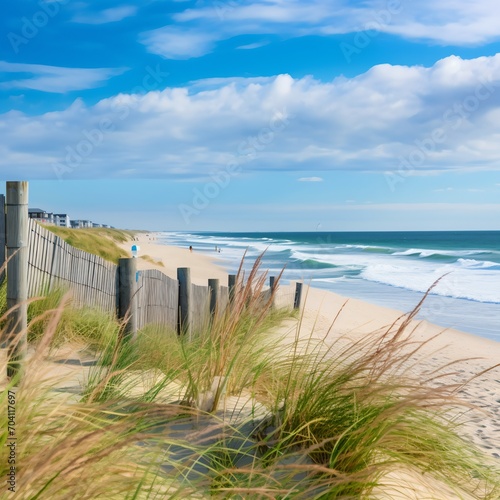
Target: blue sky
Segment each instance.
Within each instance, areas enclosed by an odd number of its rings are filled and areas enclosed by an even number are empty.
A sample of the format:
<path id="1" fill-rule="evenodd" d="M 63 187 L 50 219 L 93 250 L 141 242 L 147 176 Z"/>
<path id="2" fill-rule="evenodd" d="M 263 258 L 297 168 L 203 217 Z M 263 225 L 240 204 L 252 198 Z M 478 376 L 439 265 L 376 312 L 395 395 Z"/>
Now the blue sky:
<path id="1" fill-rule="evenodd" d="M 500 229 L 500 5 L 493 1 L 329 0 L 224 0 L 119 2 L 115 1 L 19 0 L 4 7 L 0 49 L 0 169 L 3 180 L 26 179 L 31 181 L 30 205 L 124 227 L 165 230 L 399 230 Z"/>

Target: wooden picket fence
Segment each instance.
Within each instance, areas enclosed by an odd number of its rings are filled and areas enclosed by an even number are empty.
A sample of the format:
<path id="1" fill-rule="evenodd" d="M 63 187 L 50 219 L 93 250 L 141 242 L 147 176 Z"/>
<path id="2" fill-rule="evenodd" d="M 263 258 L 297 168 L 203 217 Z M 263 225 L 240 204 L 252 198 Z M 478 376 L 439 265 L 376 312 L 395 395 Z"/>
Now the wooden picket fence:
<path id="1" fill-rule="evenodd" d="M 28 225 L 28 295 L 31 299 L 56 288 L 71 290 L 75 307 L 89 307 L 98 309 L 111 315 L 118 315 L 117 311 L 120 291 L 118 266 L 100 257 L 75 248 L 30 218 Z M 137 271 L 135 278 L 135 328 L 139 330 L 150 324 L 166 326 L 172 330 L 177 330 L 179 325 L 179 281 L 171 278 L 157 270 Z M 190 301 L 190 329 L 194 332 L 203 330 L 208 323 L 210 315 L 210 288 L 190 283 L 191 290 Z M 222 313 L 229 304 L 229 286 L 219 286 L 217 297 L 217 310 Z M 275 302 L 278 307 L 292 307 L 293 298 L 288 291 L 276 294 Z"/>
<path id="2" fill-rule="evenodd" d="M 178 282 L 157 270 L 140 271 L 138 275 L 137 298 L 137 318 L 138 328 L 140 329 L 149 324 L 164 325 L 173 330 L 177 330 L 178 314 Z"/>
<path id="3" fill-rule="evenodd" d="M 97 256 L 78 249 L 68 244 L 58 236 L 41 226 L 31 218 L 29 224 L 28 249 L 28 294 L 30 298 L 42 295 L 48 291 L 58 287 L 72 291 L 74 304 L 78 306 L 86 306 L 99 309 L 110 314 L 116 314 L 117 278 L 117 266 Z"/>

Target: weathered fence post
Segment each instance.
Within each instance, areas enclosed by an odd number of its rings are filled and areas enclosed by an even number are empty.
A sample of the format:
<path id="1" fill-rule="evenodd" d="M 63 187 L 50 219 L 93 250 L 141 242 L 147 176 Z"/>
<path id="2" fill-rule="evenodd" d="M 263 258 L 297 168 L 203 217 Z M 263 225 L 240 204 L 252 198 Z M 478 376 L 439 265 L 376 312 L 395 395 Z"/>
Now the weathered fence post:
<path id="1" fill-rule="evenodd" d="M 271 307 L 272 308 L 276 307 L 275 306 L 275 293 L 276 281 L 276 277 L 274 276 L 270 276 L 269 280 L 270 292 L 270 298 L 272 298 Z"/>
<path id="2" fill-rule="evenodd" d="M 228 285 L 229 301 L 230 305 L 233 302 L 235 293 L 236 281 L 237 276 L 235 275 L 230 274 L 229 276 L 228 274 Z"/>
<path id="3" fill-rule="evenodd" d="M 134 339 L 137 333 L 137 304 L 136 293 L 137 287 L 136 285 L 137 267 L 135 258 L 119 258 L 118 271 L 119 282 L 118 289 L 118 311 L 119 319 L 124 321 L 124 325 L 123 332 L 124 336 L 129 338 Z"/>
<path id="4" fill-rule="evenodd" d="M 302 289 L 302 283 L 296 283 L 295 295 L 294 300 L 294 309 L 299 309 L 301 305 Z"/>
<path id="5" fill-rule="evenodd" d="M 6 231 L 5 238 L 7 249 L 7 310 L 13 309 L 9 314 L 7 326 L 8 342 L 8 355 L 7 376 L 11 377 L 22 373 L 22 363 L 26 353 L 27 337 L 27 323 L 28 247 L 28 181 L 8 181 L 6 185 Z"/>
<path id="6" fill-rule="evenodd" d="M 210 317 L 213 318 L 215 317 L 215 314 L 218 309 L 218 306 L 220 294 L 220 283 L 219 279 L 208 279 L 208 286 L 210 297 Z"/>
<path id="7" fill-rule="evenodd" d="M 2 284 L 5 278 L 5 270 L 4 266 L 6 261 L 6 236 L 5 203 L 5 196 L 2 194 L 0 194 L 0 284 Z"/>
<path id="8" fill-rule="evenodd" d="M 178 333 L 181 335 L 188 335 L 188 338 L 191 338 L 192 308 L 191 294 L 192 292 L 191 277 L 190 268 L 177 268 L 177 278 L 179 285 L 179 310 Z"/>

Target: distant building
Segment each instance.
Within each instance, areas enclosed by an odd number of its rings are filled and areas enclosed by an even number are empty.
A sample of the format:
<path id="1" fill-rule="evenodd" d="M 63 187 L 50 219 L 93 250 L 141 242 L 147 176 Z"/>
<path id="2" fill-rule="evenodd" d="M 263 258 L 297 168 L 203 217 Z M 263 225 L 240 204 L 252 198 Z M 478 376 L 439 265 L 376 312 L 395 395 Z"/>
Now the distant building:
<path id="1" fill-rule="evenodd" d="M 41 223 L 48 224 L 54 224 L 54 214 L 38 208 L 30 208 L 32 209 L 28 209 L 28 217 L 36 220 Z"/>
<path id="2" fill-rule="evenodd" d="M 56 214 L 48 212 L 42 209 L 36 208 L 30 208 L 28 211 L 29 218 L 34 219 L 43 224 L 53 224 L 60 227 L 75 228 L 91 228 L 95 227 L 98 228 L 102 227 L 111 228 L 112 226 L 94 223 L 92 221 L 79 219 L 71 220 L 68 214 L 60 213 Z"/>
<path id="3" fill-rule="evenodd" d="M 89 228 L 93 227 L 92 222 L 88 220 L 71 220 L 70 223 L 71 227 L 74 228 Z"/>
<path id="4" fill-rule="evenodd" d="M 60 227 L 71 227 L 71 223 L 70 220 L 69 215 L 65 214 L 54 214 L 54 224 Z"/>

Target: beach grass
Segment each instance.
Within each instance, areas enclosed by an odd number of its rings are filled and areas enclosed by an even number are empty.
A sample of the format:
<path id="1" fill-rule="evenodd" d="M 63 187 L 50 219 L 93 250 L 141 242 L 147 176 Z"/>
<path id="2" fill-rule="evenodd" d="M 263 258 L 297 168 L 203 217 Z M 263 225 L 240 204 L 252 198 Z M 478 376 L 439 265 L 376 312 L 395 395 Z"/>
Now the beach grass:
<path id="1" fill-rule="evenodd" d="M 149 255 L 145 254 L 147 255 L 141 255 L 140 258 L 151 264 L 156 265 L 161 267 L 165 267 L 162 261 L 160 260 L 155 259 Z"/>
<path id="2" fill-rule="evenodd" d="M 177 333 L 150 325 L 139 332 L 135 341 L 131 343 L 118 335 L 103 352 L 99 364 L 95 369 L 87 391 L 95 399 L 114 397 L 118 382 L 127 379 L 126 373 L 158 370 L 165 375 L 159 383 L 163 387 L 174 381 L 182 386 L 183 390 L 179 395 L 184 404 L 209 412 L 215 411 L 223 394 L 239 394 L 244 388 L 255 385 L 256 381 L 265 371 L 267 365 L 273 361 L 272 354 L 273 348 L 265 338 L 269 330 L 279 325 L 284 318 L 290 317 L 291 311 L 286 309 L 276 310 L 271 308 L 272 296 L 264 297 L 265 274 L 259 275 L 260 259 L 253 267 L 245 285 L 240 286 L 232 299 L 231 306 L 224 311 L 217 311 L 212 319 L 208 315 L 200 330 L 179 337 Z M 150 387 L 148 399 L 154 393 L 160 393 L 159 388 Z M 100 388 L 102 394 L 95 393 L 96 386 Z M 129 379 L 129 385 L 135 386 L 136 382 Z M 243 281 L 241 273 L 238 277 L 239 284 Z"/>
<path id="3" fill-rule="evenodd" d="M 122 335 L 118 322 L 92 311 L 72 309 L 62 290 L 30 305 L 30 327 L 40 329 L 30 335 L 32 352 L 23 378 L 3 385 L 1 399 L 5 407 L 9 390 L 16 392 L 16 432 L 23 438 L 18 447 L 18 498 L 332 498 L 369 498 L 395 481 L 387 474 L 403 470 L 416 480 L 428 476 L 451 489 L 458 498 L 497 499 L 500 493 L 500 470 L 461 436 L 454 416 L 463 403 L 455 397 L 457 384 L 445 383 L 450 366 L 444 366 L 426 380 L 412 378 L 408 371 L 410 361 L 427 343 L 414 341 L 408 331 L 416 310 L 389 329 L 355 341 L 340 336 L 332 345 L 300 331 L 300 320 L 290 320 L 290 313 L 273 310 L 271 295 L 263 294 L 265 274 L 259 274 L 259 261 L 236 289 L 230 311 L 219 312 L 202 330 L 183 337 L 152 325 L 142 331 L 134 343 Z M 41 374 L 57 351 L 69 344 L 80 352 L 91 346 L 95 356 L 79 391 L 70 390 L 74 380 L 61 385 L 61 376 L 45 378 Z M 275 328 L 285 319 L 296 322 L 295 340 L 286 340 Z M 0 439 L 0 474 L 7 475 L 7 434 Z M 7 412 L 0 414 L 2 428 L 6 428 Z"/>
<path id="4" fill-rule="evenodd" d="M 51 345 L 55 347 L 65 344 L 80 344 L 94 352 L 101 351 L 109 342 L 118 337 L 119 325 L 111 315 L 89 307 L 75 308 L 71 306 L 71 294 L 61 287 L 52 290 L 41 296 L 30 301 L 28 305 L 28 341 L 36 345 L 42 339 L 52 319 L 52 315 L 65 303 L 66 307 L 62 307 L 62 313 L 52 336 Z"/>
<path id="5" fill-rule="evenodd" d="M 66 228 L 50 225 L 43 225 L 46 229 L 54 233 L 69 244 L 77 248 L 101 257 L 104 259 L 117 264 L 120 258 L 124 258 L 130 256 L 116 243 L 124 243 L 132 238 L 134 234 L 133 231 L 105 228 L 77 228 L 79 229 Z"/>

